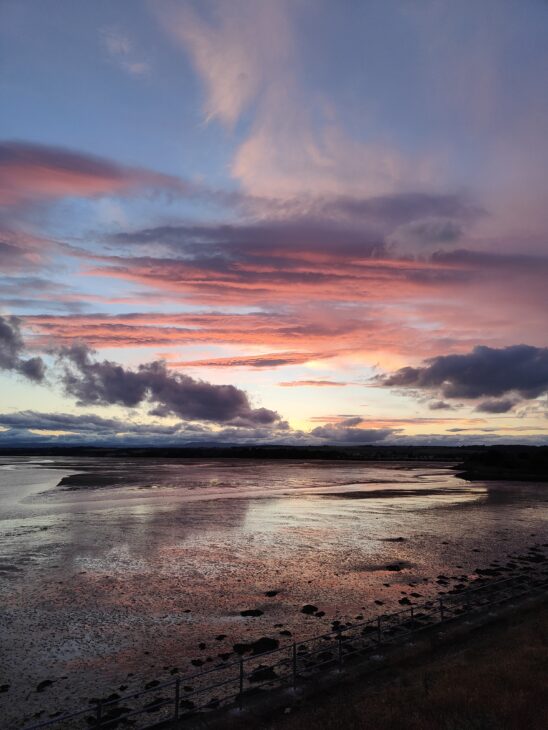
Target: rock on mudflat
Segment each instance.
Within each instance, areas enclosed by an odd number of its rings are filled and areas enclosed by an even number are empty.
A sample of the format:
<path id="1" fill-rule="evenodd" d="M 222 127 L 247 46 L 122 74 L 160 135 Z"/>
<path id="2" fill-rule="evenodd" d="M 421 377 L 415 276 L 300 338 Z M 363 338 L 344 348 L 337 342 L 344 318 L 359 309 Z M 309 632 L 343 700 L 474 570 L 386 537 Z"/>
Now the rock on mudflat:
<path id="1" fill-rule="evenodd" d="M 242 655 L 251 651 L 254 656 L 265 652 L 276 650 L 279 646 L 279 641 L 269 637 L 261 637 L 261 638 L 249 644 L 239 643 L 233 645 L 233 649 L 236 654 Z"/>
<path id="2" fill-rule="evenodd" d="M 53 680 L 44 680 L 37 685 L 36 690 L 37 692 L 41 692 L 45 689 L 53 684 Z"/>
<path id="3" fill-rule="evenodd" d="M 319 609 L 315 606 L 311 604 L 307 604 L 302 607 L 301 612 L 302 613 L 309 615 L 311 615 L 317 612 L 318 610 Z"/>
<path id="4" fill-rule="evenodd" d="M 263 682 L 277 678 L 276 673 L 272 667 L 261 665 L 254 670 L 249 678 L 249 682 Z"/>
<path id="5" fill-rule="evenodd" d="M 279 647 L 279 641 L 275 639 L 268 637 L 263 637 L 252 643 L 252 654 L 256 655 L 262 653 L 275 650 Z"/>
<path id="6" fill-rule="evenodd" d="M 263 615 L 263 611 L 259 609 L 248 609 L 241 611 L 240 614 L 243 617 L 257 617 Z"/>
<path id="7" fill-rule="evenodd" d="M 251 651 L 252 648 L 250 644 L 241 643 L 237 643 L 233 645 L 233 650 L 236 654 L 241 655 L 242 655 L 250 651 Z"/>

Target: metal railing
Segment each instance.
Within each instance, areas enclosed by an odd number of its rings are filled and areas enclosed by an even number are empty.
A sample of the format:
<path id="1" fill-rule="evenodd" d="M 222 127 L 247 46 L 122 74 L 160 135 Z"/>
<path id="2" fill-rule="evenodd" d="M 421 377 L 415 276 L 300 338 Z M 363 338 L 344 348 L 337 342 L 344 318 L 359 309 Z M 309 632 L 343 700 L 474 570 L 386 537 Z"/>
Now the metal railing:
<path id="1" fill-rule="evenodd" d="M 124 725 L 127 718 L 138 717 L 146 724 L 131 725 L 144 730 L 170 720 L 179 721 L 198 713 L 229 706 L 241 708 L 261 691 L 276 688 L 297 686 L 329 671 L 338 671 L 352 660 L 362 661 L 378 652 L 380 647 L 401 642 L 424 630 L 457 618 L 475 614 L 507 601 L 548 588 L 548 579 L 544 576 L 523 575 L 493 582 L 483 578 L 475 580 L 480 585 L 458 592 L 444 593 L 437 598 L 355 624 L 347 624 L 327 633 L 291 643 L 270 651 L 262 652 L 166 682 L 150 682 L 144 690 L 96 702 L 90 707 L 29 726 L 24 730 L 38 730 L 44 728 L 70 729 L 82 727 L 107 730 Z"/>

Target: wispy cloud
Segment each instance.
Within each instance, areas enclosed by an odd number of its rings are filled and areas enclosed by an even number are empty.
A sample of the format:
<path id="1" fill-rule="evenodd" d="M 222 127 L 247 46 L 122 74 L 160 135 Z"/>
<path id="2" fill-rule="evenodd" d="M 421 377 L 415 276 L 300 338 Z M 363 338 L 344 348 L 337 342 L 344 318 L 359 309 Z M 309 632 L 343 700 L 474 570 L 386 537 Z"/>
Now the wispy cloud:
<path id="1" fill-rule="evenodd" d="M 286 0 L 274 3 L 269 1 L 258 3 L 247 0 L 234 0 L 230 3 L 215 3 L 208 8 L 204 3 L 198 12 L 187 4 L 164 3 L 153 8 L 165 30 L 189 52 L 192 61 L 205 86 L 205 111 L 206 121 L 217 118 L 229 126 L 234 125 L 249 106 L 262 93 L 262 89 L 270 84 L 280 65 L 287 65 L 293 59 L 290 24 L 288 20 Z"/>
<path id="2" fill-rule="evenodd" d="M 235 357 L 212 358 L 207 360 L 174 361 L 169 363 L 170 367 L 190 367 L 229 368 L 241 367 L 250 368 L 265 368 L 270 369 L 283 366 L 303 364 L 313 360 L 326 359 L 334 356 L 335 353 L 329 352 L 323 353 L 301 352 L 277 352 L 264 354 Z"/>
<path id="3" fill-rule="evenodd" d="M 115 27 L 107 27 L 100 30 L 100 36 L 102 44 L 111 60 L 123 70 L 130 75 L 136 78 L 142 78 L 147 77 L 150 73 L 150 65 L 148 61 L 142 59 L 136 52 L 134 43 L 127 32 Z"/>
<path id="4" fill-rule="evenodd" d="M 432 158 L 413 158 L 384 140 L 366 141 L 352 137 L 338 121 L 329 100 L 310 94 L 300 79 L 301 70 L 295 26 L 295 5 L 284 0 L 258 2 L 238 0 L 230 3 L 217 2 L 207 8 L 202 5 L 200 12 L 170 3 L 157 7 L 156 12 L 164 28 L 188 53 L 205 87 L 205 114 L 207 120 L 217 118 L 232 128 L 247 112 L 252 118 L 251 130 L 236 152 L 232 165 L 232 173 L 247 193 L 284 199 L 313 189 L 315 193 L 369 195 L 406 189 L 412 180 L 416 188 L 435 179 L 437 161 Z"/>

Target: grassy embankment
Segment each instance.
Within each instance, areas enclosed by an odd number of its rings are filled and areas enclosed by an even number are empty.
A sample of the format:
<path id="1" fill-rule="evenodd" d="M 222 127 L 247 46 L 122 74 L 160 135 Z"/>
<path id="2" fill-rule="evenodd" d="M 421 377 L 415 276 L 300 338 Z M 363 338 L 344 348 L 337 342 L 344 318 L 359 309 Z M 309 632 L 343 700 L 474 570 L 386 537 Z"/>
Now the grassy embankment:
<path id="1" fill-rule="evenodd" d="M 330 693 L 304 700 L 287 714 L 278 714 L 269 720 L 248 719 L 245 724 L 246 730 L 494 730 L 544 730 L 548 725 L 548 606 L 544 605 L 521 616 L 517 615 L 475 632 L 457 645 L 438 649 L 429 657 L 414 661 L 391 676 L 380 678 L 375 682 L 357 683 L 333 689 Z"/>

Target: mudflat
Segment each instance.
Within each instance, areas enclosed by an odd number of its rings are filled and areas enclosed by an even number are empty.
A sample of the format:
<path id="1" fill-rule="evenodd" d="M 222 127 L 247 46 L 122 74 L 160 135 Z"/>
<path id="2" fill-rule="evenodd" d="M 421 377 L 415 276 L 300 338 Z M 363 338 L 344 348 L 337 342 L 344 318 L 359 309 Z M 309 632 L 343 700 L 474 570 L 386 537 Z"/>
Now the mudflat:
<path id="1" fill-rule="evenodd" d="M 530 546 L 545 544 L 548 496 L 544 485 L 531 482 L 466 482 L 455 476 L 454 464 L 432 463 L 297 460 L 153 459 L 71 457 L 53 458 L 5 457 L 0 470 L 0 612 L 1 674 L 0 712 L 10 727 L 85 705 L 90 699 L 139 688 L 151 681 L 180 676 L 236 658 L 238 646 L 254 646 L 265 639 L 279 644 L 330 630 L 335 621 L 343 623 L 393 610 L 469 583 L 484 571 L 503 577 L 520 568 Z M 302 611 L 311 604 L 317 611 Z"/>

